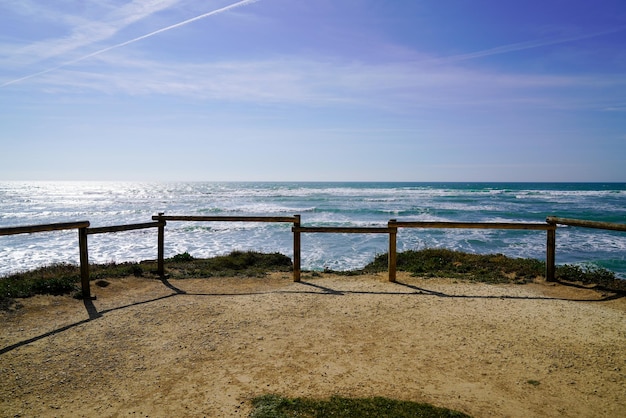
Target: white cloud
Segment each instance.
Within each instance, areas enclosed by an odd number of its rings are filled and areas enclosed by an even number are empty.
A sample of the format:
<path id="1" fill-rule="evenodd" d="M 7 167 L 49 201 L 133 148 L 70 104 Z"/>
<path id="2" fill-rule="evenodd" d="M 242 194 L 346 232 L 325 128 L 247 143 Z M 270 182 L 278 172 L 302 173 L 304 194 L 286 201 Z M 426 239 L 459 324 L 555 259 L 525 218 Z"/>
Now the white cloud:
<path id="1" fill-rule="evenodd" d="M 114 18 L 108 19 L 110 23 L 96 22 L 91 22 L 87 25 L 83 25 L 70 36 L 53 45 L 39 44 L 33 44 L 22 49 L 21 53 L 26 52 L 26 55 L 36 56 L 40 59 L 63 54 L 89 44 L 94 44 L 100 41 L 111 37 L 123 28 L 143 18 L 178 2 L 180 0 L 153 0 L 146 3 L 136 0 L 112 14 Z M 37 72 L 1 83 L 0 88 L 12 84 L 38 76 L 52 72 L 67 66 L 107 52 L 191 23 L 201 19 L 235 9 L 258 1 L 260 0 L 241 0 L 236 2 L 155 30 L 145 34 L 108 46 Z M 156 4 L 160 7 L 150 7 Z"/>
<path id="2" fill-rule="evenodd" d="M 2 61 L 9 64 L 21 66 L 64 55 L 111 38 L 124 29 L 133 24 L 154 14 L 177 5 L 183 0 L 134 0 L 120 6 L 112 3 L 100 2 L 91 6 L 96 8 L 95 12 L 88 13 L 78 7 L 78 12 L 74 12 L 74 7 L 66 7 L 63 11 L 49 7 L 49 2 L 28 2 L 18 7 L 13 7 L 12 10 L 24 15 L 31 20 L 44 20 L 50 22 L 54 22 L 65 35 L 40 40 L 21 47 L 9 47 L 5 45 Z"/>
<path id="3" fill-rule="evenodd" d="M 127 57 L 122 53 L 110 53 L 97 57 L 87 65 L 72 67 L 41 76 L 31 82 L 55 91 L 67 91 L 76 93 L 97 91 L 105 94 L 154 95 L 189 97 L 199 100 L 226 101 L 248 103 L 281 103 L 311 106 L 347 105 L 351 106 L 383 108 L 400 112 L 420 107 L 432 109 L 473 106 L 531 106 L 541 108 L 586 108 L 597 106 L 604 108 L 624 102 L 618 93 L 626 86 L 626 76 L 571 76 L 498 73 L 449 65 L 443 66 L 424 65 L 416 62 L 402 62 L 375 64 L 343 61 L 339 59 L 306 59 L 294 57 L 257 61 L 225 61 L 202 64 L 145 60 Z"/>

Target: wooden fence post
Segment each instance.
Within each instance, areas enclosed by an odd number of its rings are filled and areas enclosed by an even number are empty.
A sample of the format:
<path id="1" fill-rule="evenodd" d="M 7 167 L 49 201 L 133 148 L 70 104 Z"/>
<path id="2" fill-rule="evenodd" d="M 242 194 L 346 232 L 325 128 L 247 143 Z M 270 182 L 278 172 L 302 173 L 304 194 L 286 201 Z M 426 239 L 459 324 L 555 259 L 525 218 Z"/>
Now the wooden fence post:
<path id="1" fill-rule="evenodd" d="M 80 272 L 81 280 L 81 287 L 82 295 L 83 299 L 92 299 L 90 291 L 89 268 L 88 247 L 87 232 L 87 228 L 83 227 L 78 229 L 79 243 Z"/>
<path id="2" fill-rule="evenodd" d="M 388 265 L 388 275 L 389 273 L 388 282 L 395 282 L 396 280 L 397 251 L 397 226 L 394 224 L 398 221 L 395 219 L 391 219 L 388 223 L 388 227 L 393 229 L 389 234 L 389 242 Z"/>
<path id="3" fill-rule="evenodd" d="M 546 258 L 546 281 L 552 282 L 556 280 L 555 278 L 556 264 L 555 256 L 556 250 L 556 224 L 551 223 L 549 224 L 553 227 L 547 230 Z"/>
<path id="4" fill-rule="evenodd" d="M 166 222 L 162 219 L 163 213 L 159 213 L 158 216 L 159 225 L 158 228 L 158 248 L 157 269 L 157 273 L 161 278 L 165 277 L 164 264 L 164 235 Z"/>
<path id="5" fill-rule="evenodd" d="M 294 244 L 293 249 L 293 282 L 300 282 L 301 276 L 301 232 L 298 230 L 301 226 L 301 215 L 294 215 L 295 219 L 292 230 L 293 232 L 293 240 Z"/>

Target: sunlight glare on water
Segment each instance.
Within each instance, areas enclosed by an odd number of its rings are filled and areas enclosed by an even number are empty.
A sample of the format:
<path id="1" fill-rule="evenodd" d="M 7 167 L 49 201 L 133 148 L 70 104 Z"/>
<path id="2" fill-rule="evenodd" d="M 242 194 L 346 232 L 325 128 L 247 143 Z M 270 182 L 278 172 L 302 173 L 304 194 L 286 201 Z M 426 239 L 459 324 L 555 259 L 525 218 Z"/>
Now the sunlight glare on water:
<path id="1" fill-rule="evenodd" d="M 148 222 L 160 211 L 170 215 L 266 216 L 289 216 L 301 213 L 304 226 L 385 226 L 390 218 L 408 221 L 511 222 L 543 223 L 548 215 L 611 222 L 626 223 L 626 184 L 462 183 L 305 183 L 115 182 L 0 182 L 0 227 L 89 220 L 92 227 Z M 293 241 L 290 224 L 169 222 L 166 228 L 166 257 L 187 251 L 198 258 L 230 253 L 233 249 L 283 253 L 291 257 Z M 435 230 L 403 229 L 398 232 L 398 250 L 438 247 L 478 253 L 501 253 L 514 257 L 545 258 L 545 233 L 536 231 L 489 230 Z M 360 234 L 304 234 L 302 252 L 303 269 L 348 269 L 361 268 L 376 255 L 387 251 L 387 236 Z M 0 275 L 57 262 L 78 263 L 77 235 L 75 231 L 0 237 Z M 557 232 L 557 263 L 593 261 L 626 276 L 626 233 L 576 228 L 560 228 Z M 156 229 L 89 236 L 90 262 L 122 262 L 156 258 Z"/>

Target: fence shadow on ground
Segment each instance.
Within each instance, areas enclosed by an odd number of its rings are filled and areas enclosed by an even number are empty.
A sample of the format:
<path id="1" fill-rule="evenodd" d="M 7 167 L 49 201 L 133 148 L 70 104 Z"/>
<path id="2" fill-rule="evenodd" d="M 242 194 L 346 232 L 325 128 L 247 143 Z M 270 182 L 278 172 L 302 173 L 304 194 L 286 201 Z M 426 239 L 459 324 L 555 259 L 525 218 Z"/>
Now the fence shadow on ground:
<path id="1" fill-rule="evenodd" d="M 618 299 L 626 296 L 622 293 L 614 293 L 606 295 L 601 298 L 573 298 L 546 296 L 489 295 L 454 294 L 450 294 L 398 281 L 389 284 L 389 286 L 399 286 L 412 291 L 392 291 L 340 290 L 309 281 L 301 281 L 292 285 L 297 286 L 305 286 L 312 289 L 293 289 L 289 290 L 279 289 L 260 291 L 228 293 L 208 292 L 207 293 L 189 292 L 172 284 L 166 277 L 160 278 L 160 282 L 173 293 L 153 298 L 139 301 L 107 309 L 98 310 L 91 298 L 82 300 L 86 310 L 88 318 L 61 327 L 7 346 L 0 349 L 0 356 L 16 349 L 69 330 L 76 327 L 98 319 L 109 313 L 133 307 L 156 302 L 178 296 L 204 297 L 237 296 L 244 296 L 270 294 L 303 294 L 325 296 L 370 295 L 379 295 L 383 296 L 394 295 L 410 296 L 412 295 L 421 297 L 430 296 L 443 298 L 476 299 L 493 299 L 558 301 L 581 302 L 605 302 Z M 565 286 L 571 285 L 565 282 Z"/>

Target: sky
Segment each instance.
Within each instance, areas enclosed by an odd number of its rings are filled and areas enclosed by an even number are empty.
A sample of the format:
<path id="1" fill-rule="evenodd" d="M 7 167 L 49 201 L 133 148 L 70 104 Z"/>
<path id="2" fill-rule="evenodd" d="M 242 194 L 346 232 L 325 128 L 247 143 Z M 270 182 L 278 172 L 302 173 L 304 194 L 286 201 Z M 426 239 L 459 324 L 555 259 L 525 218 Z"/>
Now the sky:
<path id="1" fill-rule="evenodd" d="M 0 5 L 0 180 L 260 181 L 563 181 L 626 182 L 626 2 L 622 0 L 471 0 L 248 0 L 1 0 Z"/>

